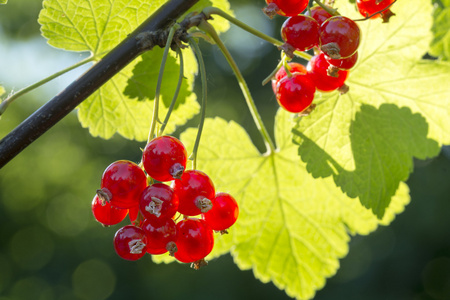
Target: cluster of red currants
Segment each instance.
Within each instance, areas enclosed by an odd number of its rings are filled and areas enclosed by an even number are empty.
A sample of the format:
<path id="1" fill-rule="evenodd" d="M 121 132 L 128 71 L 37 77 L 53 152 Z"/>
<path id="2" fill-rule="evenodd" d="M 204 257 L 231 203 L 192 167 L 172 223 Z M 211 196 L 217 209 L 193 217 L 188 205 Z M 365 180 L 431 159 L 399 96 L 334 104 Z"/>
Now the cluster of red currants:
<path id="1" fill-rule="evenodd" d="M 281 27 L 281 34 L 284 44 L 280 47 L 289 58 L 293 58 L 295 51 L 305 51 L 314 48 L 315 54 L 310 60 L 306 67 L 298 63 L 289 63 L 279 69 L 272 81 L 272 86 L 278 102 L 285 110 L 294 113 L 301 113 L 306 111 L 312 104 L 316 90 L 326 92 L 337 90 L 342 94 L 347 92 L 349 88 L 345 84 L 349 71 L 357 62 L 361 33 L 358 25 L 352 20 L 336 13 L 334 9 L 325 5 L 312 7 L 303 14 L 307 7 L 309 0 L 266 0 L 268 6 L 262 10 L 270 17 L 276 14 L 288 17 Z M 395 0 L 357 0 L 357 6 L 361 14 L 367 18 L 385 17 L 392 14 L 388 9 Z"/>
<path id="2" fill-rule="evenodd" d="M 106 226 L 120 223 L 128 214 L 130 219 L 134 224 L 124 226 L 117 231 L 114 238 L 114 247 L 119 256 L 128 260 L 138 260 L 147 253 L 155 255 L 168 252 L 179 261 L 185 263 L 192 263 L 194 268 L 198 268 L 207 262 L 203 259 L 213 250 L 214 240 L 214 232 L 227 233 L 227 229 L 236 222 L 239 211 L 236 200 L 229 193 L 216 193 L 212 180 L 203 172 L 199 170 L 186 170 L 187 154 L 185 147 L 178 139 L 170 136 L 161 136 L 154 139 L 147 144 L 143 152 L 142 163 L 143 168 L 133 162 L 125 160 L 116 161 L 107 167 L 103 174 L 101 181 L 101 187 L 92 201 L 92 211 L 97 221 Z M 148 186 L 148 181 L 156 182 Z M 177 222 L 181 215 L 181 220 Z"/>

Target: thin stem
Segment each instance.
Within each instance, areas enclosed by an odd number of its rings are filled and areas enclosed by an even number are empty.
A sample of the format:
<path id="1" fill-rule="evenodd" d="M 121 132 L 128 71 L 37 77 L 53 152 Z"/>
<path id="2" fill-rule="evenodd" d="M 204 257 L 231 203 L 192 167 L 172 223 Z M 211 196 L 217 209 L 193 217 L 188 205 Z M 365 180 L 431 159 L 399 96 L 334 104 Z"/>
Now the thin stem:
<path id="1" fill-rule="evenodd" d="M 337 16 L 340 14 L 337 11 L 337 9 L 330 8 L 330 7 L 324 4 L 319 0 L 314 0 L 316 3 L 326 11 L 332 15 L 333 16 Z"/>
<path id="2" fill-rule="evenodd" d="M 215 7 L 208 7 L 202 10 L 208 19 L 212 13 L 220 16 L 246 31 L 272 44 L 278 47 L 282 46 L 285 43 L 265 34 L 250 26 L 246 24 L 226 13 L 220 9 Z M 294 54 L 306 60 L 309 60 L 313 57 L 307 53 L 300 51 L 295 51 Z"/>
<path id="3" fill-rule="evenodd" d="M 64 74 L 85 64 L 94 60 L 95 56 L 90 56 L 66 68 L 47 77 L 39 81 L 20 90 L 14 93 L 8 97 L 0 103 L 0 117 L 4 113 L 7 108 L 13 101 L 27 93 L 35 89 L 56 78 Z"/>
<path id="4" fill-rule="evenodd" d="M 266 148 L 266 154 L 270 154 L 274 152 L 275 148 L 274 144 L 271 139 L 257 110 L 257 109 L 245 80 L 238 67 L 228 50 L 222 42 L 214 28 L 207 22 L 203 20 L 198 27 L 202 30 L 208 33 L 215 42 L 219 48 L 229 64 L 233 71 L 237 79 L 255 123 L 261 135 L 264 140 Z"/>
<path id="5" fill-rule="evenodd" d="M 195 171 L 196 167 L 198 149 L 203 128 L 204 123 L 206 116 L 207 92 L 206 70 L 205 67 L 201 51 L 196 41 L 191 37 L 189 39 L 189 43 L 196 55 L 198 60 L 200 73 L 201 77 L 202 87 L 202 99 L 200 121 L 195 142 L 192 153 L 189 159 L 192 160 L 193 168 Z"/>
<path id="6" fill-rule="evenodd" d="M 168 123 L 169 119 L 174 107 L 179 94 L 184 76 L 184 65 L 183 56 L 182 52 L 180 48 L 177 48 L 176 51 L 180 59 L 180 66 L 179 77 L 175 92 L 167 112 L 158 134 L 160 136 L 162 135 L 165 128 Z"/>
<path id="7" fill-rule="evenodd" d="M 262 81 L 262 84 L 263 86 L 272 80 L 278 71 L 283 65 L 284 64 L 283 60 L 280 60 L 276 68 Z"/>
<path id="8" fill-rule="evenodd" d="M 157 122 L 161 123 L 158 116 L 159 110 L 159 103 L 160 93 L 162 82 L 165 66 L 173 38 L 175 32 L 177 28 L 176 24 L 172 26 L 169 32 L 166 44 L 164 50 L 160 67 L 157 82 L 155 93 L 154 105 L 151 124 L 149 132 L 148 139 L 147 143 L 149 143 L 153 138 L 155 131 Z"/>

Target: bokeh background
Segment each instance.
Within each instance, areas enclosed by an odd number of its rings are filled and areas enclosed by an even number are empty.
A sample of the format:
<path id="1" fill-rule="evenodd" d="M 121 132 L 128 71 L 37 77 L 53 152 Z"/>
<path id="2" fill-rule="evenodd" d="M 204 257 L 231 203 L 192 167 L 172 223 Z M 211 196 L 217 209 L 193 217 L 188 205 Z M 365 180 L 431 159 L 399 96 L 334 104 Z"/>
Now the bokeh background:
<path id="1" fill-rule="evenodd" d="M 139 161 L 140 149 L 144 144 L 116 137 L 108 141 L 92 137 L 78 123 L 76 114 L 72 113 L 0 170 L 0 300 L 66 300 L 79 299 L 92 300 L 115 299 L 291 299 L 271 283 L 264 284 L 255 279 L 251 271 L 240 271 L 234 264 L 231 256 L 227 255 L 213 261 L 206 268 L 196 271 L 182 264 L 156 265 L 148 255 L 137 262 L 130 262 L 119 259 L 114 252 L 112 239 L 119 226 L 104 229 L 92 218 L 90 205 L 104 168 L 117 159 Z M 388 299 L 441 300 L 450 299 L 450 147 L 444 147 L 438 157 L 425 161 L 415 161 L 414 171 L 407 182 L 411 190 L 411 202 L 389 227 L 382 227 L 369 236 L 356 236 L 351 240 L 349 255 L 341 261 L 341 267 L 336 276 L 327 281 L 327 285 L 318 292 L 315 299 Z M 42 4 L 39 0 L 10 0 L 6 6 L 0 6 L 0 82 L 8 91 L 17 90 L 85 58 L 85 54 L 63 52 L 49 47 L 40 35 L 36 20 Z M 244 73 L 267 127 L 271 129 L 277 105 L 270 86 L 261 86 L 261 80 L 274 69 L 279 57 L 278 50 L 234 27 L 222 37 Z M 202 43 L 208 74 L 209 110 L 228 120 L 232 119 L 246 127 L 256 144 L 261 143 L 236 81 L 218 50 Z M 61 77 L 16 101 L 0 120 L 0 139 L 35 110 L 83 72 L 82 68 Z M 283 19 L 268 20 L 260 11 L 265 2 L 261 0 L 230 0 L 231 4 L 239 18 L 272 36 L 279 37 L 279 30 Z M 198 119 L 194 119 L 186 126 L 196 126 Z"/>

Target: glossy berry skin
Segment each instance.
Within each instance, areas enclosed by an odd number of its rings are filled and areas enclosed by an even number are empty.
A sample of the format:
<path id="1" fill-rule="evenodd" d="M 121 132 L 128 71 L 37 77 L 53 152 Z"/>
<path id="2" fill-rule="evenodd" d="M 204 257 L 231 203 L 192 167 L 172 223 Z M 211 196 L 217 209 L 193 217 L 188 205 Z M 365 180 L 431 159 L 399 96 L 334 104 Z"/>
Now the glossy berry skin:
<path id="1" fill-rule="evenodd" d="M 299 73 L 292 73 L 292 77 L 287 76 L 280 80 L 277 85 L 276 92 L 276 98 L 280 106 L 289 112 L 294 113 L 299 113 L 309 107 L 312 102 L 314 98 L 315 90 L 315 86 L 313 82 L 308 75 Z"/>
<path id="2" fill-rule="evenodd" d="M 308 4 L 308 0 L 266 0 L 267 5 L 275 4 L 276 6 L 275 10 L 277 14 L 284 16 L 295 16 L 303 12 L 306 8 Z"/>
<path id="3" fill-rule="evenodd" d="M 362 16 L 366 17 L 375 14 L 375 15 L 371 17 L 371 19 L 380 18 L 383 14 L 387 12 L 388 8 L 387 10 L 382 12 L 383 13 L 374 14 L 385 9 L 395 1 L 393 0 L 381 0 L 383 1 L 375 0 L 357 0 L 356 5 L 358 9 Z"/>
<path id="4" fill-rule="evenodd" d="M 147 252 L 151 254 L 162 254 L 167 252 L 168 243 L 176 241 L 176 225 L 173 219 L 169 219 L 146 219 L 143 223 L 141 228 L 143 229 L 147 236 Z"/>
<path id="5" fill-rule="evenodd" d="M 183 173 L 181 179 L 175 179 L 172 183 L 172 187 L 179 199 L 178 213 L 190 216 L 195 216 L 207 211 L 202 211 L 200 207 L 204 202 L 212 201 L 215 196 L 215 189 L 212 181 L 204 172 L 197 170 L 188 170 Z"/>
<path id="6" fill-rule="evenodd" d="M 122 209 L 111 206 L 110 202 L 100 200 L 97 195 L 95 195 L 92 202 L 92 211 L 95 218 L 98 222 L 105 226 L 108 226 L 117 224 L 124 220 L 128 213 L 128 209 Z"/>
<path id="7" fill-rule="evenodd" d="M 143 162 L 144 168 L 148 175 L 158 181 L 164 182 L 165 181 L 170 181 L 180 177 L 186 167 L 187 157 L 187 153 L 185 147 L 177 138 L 169 136 L 161 136 L 154 139 L 147 144 L 143 152 Z"/>
<path id="8" fill-rule="evenodd" d="M 358 51 L 351 56 L 347 58 L 341 59 L 332 59 L 325 55 L 325 58 L 329 64 L 343 70 L 348 70 L 352 68 L 353 68 L 357 61 L 358 57 Z"/>
<path id="9" fill-rule="evenodd" d="M 311 79 L 312 79 L 318 90 L 327 92 L 332 91 L 337 89 L 343 85 L 348 76 L 348 71 L 342 70 L 338 70 L 338 77 L 333 77 L 328 75 L 327 72 L 329 64 L 325 58 L 325 56 L 322 52 L 321 54 L 313 57 L 309 62 L 307 66 L 308 73 Z"/>
<path id="10" fill-rule="evenodd" d="M 116 252 L 121 258 L 134 261 L 139 259 L 143 257 L 147 251 L 147 237 L 145 233 L 141 228 L 132 225 L 128 225 L 119 229 L 116 233 L 114 239 L 114 247 Z"/>
<path id="11" fill-rule="evenodd" d="M 127 209 L 133 207 L 138 206 L 140 195 L 147 185 L 146 175 L 138 165 L 130 161 L 125 160 L 121 160 L 113 163 L 107 167 L 103 174 L 101 182 L 101 187 L 103 192 L 108 195 L 111 205 L 115 206 L 115 207 Z"/>
<path id="12" fill-rule="evenodd" d="M 360 30 L 358 25 L 352 20 L 343 16 L 335 16 L 325 21 L 320 27 L 321 50 L 331 58 L 336 59 L 340 59 L 348 57 L 354 54 L 358 49 L 360 42 Z"/>
<path id="13" fill-rule="evenodd" d="M 215 198 L 213 201 L 213 205 L 212 209 L 207 212 L 203 214 L 203 218 L 210 226 L 213 230 L 218 231 L 222 231 L 227 229 L 233 225 L 236 221 L 238 217 L 239 213 L 239 209 L 238 205 L 236 201 L 230 194 L 226 193 L 217 193 Z"/>
<path id="14" fill-rule="evenodd" d="M 292 73 L 297 73 L 306 74 L 307 72 L 306 67 L 303 65 L 299 63 L 293 62 L 289 62 L 291 63 L 288 63 L 289 72 Z M 283 78 L 287 76 L 287 75 L 286 71 L 284 67 L 282 67 L 276 72 L 275 77 L 272 81 L 272 88 L 274 92 L 275 94 L 276 92 L 276 87 L 279 81 Z"/>
<path id="15" fill-rule="evenodd" d="M 305 13 L 305 15 L 309 16 L 316 20 L 318 22 L 319 26 L 328 19 L 332 17 L 334 15 L 332 15 L 320 6 L 315 6 L 310 8 L 310 14 L 307 10 Z"/>
<path id="16" fill-rule="evenodd" d="M 214 240 L 213 231 L 205 221 L 201 219 L 191 218 L 187 218 L 177 223 L 177 239 L 176 244 L 178 249 L 174 255 L 177 260 L 184 263 L 191 263 L 203 259 L 212 251 L 214 244 Z"/>
<path id="17" fill-rule="evenodd" d="M 156 183 L 150 186 L 149 186 L 142 192 L 139 203 L 140 210 L 145 219 L 157 219 L 172 218 L 177 211 L 179 204 L 179 200 L 173 189 L 169 186 L 165 184 L 161 183 Z"/>
<path id="18" fill-rule="evenodd" d="M 316 46 L 320 46 L 319 33 L 319 29 L 320 27 L 316 20 L 311 17 L 303 15 L 298 16 L 290 17 L 283 23 L 281 30 L 281 36 L 284 42 L 299 51 L 304 51 L 312 48 Z M 282 46 L 283 49 L 286 46 Z"/>

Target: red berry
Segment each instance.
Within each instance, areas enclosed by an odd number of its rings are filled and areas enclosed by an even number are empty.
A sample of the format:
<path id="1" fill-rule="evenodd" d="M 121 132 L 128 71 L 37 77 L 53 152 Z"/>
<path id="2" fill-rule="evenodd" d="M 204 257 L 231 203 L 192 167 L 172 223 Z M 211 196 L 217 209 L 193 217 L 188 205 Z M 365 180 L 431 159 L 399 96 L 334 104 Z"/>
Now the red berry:
<path id="1" fill-rule="evenodd" d="M 179 202 L 178 196 L 175 194 L 173 189 L 169 186 L 165 184 L 161 183 L 155 183 L 144 190 L 141 195 L 139 204 L 140 210 L 145 219 L 155 219 L 172 218 L 175 214 L 178 208 Z"/>
<path id="2" fill-rule="evenodd" d="M 276 96 L 277 100 L 281 107 L 290 112 L 295 113 L 299 113 L 309 107 L 312 102 L 314 98 L 315 90 L 315 86 L 312 80 L 307 75 L 299 73 L 292 73 L 291 77 L 287 76 L 283 78 L 278 82 L 276 92 Z"/>
<path id="3" fill-rule="evenodd" d="M 369 16 L 373 14 L 375 15 L 371 17 L 373 19 L 381 17 L 387 13 L 388 13 L 389 9 L 386 8 L 394 2 L 394 0 L 357 0 L 356 3 L 358 10 L 361 14 L 361 15 L 365 17 Z M 387 9 L 380 13 L 376 14 L 375 13 L 382 11 L 382 10 Z"/>
<path id="4" fill-rule="evenodd" d="M 146 219 L 142 225 L 142 228 L 146 234 L 148 243 L 147 246 L 147 252 L 151 254 L 161 254 L 165 253 L 170 250 L 174 249 L 176 238 L 176 225 L 173 219 Z"/>
<path id="5" fill-rule="evenodd" d="M 321 54 L 313 57 L 309 62 L 307 66 L 308 74 L 315 84 L 317 89 L 323 91 L 332 91 L 337 89 L 343 85 L 345 81 L 348 76 L 348 71 L 342 70 L 337 71 L 337 77 L 329 76 L 327 72 L 329 64 L 325 58 L 325 56 L 322 52 Z"/>
<path id="6" fill-rule="evenodd" d="M 137 260 L 144 256 L 147 250 L 147 237 L 144 231 L 140 228 L 136 227 L 132 225 L 128 225 L 119 229 L 116 233 L 114 239 L 114 247 L 117 254 L 122 258 L 128 260 Z"/>
<path id="7" fill-rule="evenodd" d="M 320 6 L 315 6 L 311 8 L 310 9 L 310 14 L 308 10 L 307 12 L 306 10 L 305 15 L 309 16 L 316 20 L 318 22 L 319 26 L 328 19 L 332 17 L 334 15 L 332 15 L 327 11 Z"/>
<path id="8" fill-rule="evenodd" d="M 266 2 L 269 6 L 263 11 L 271 17 L 276 13 L 283 16 L 295 16 L 303 12 L 306 8 L 308 4 L 308 0 L 266 0 Z"/>
<path id="9" fill-rule="evenodd" d="M 319 33 L 319 29 L 320 27 L 316 20 L 308 16 L 302 15 L 290 17 L 283 23 L 281 30 L 281 37 L 285 43 L 281 48 L 286 51 L 293 50 L 304 51 L 312 48 L 316 46 L 320 46 Z M 293 47 L 294 49 L 290 48 Z"/>
<path id="10" fill-rule="evenodd" d="M 92 202 L 92 211 L 94 216 L 97 221 L 106 226 L 114 225 L 119 223 L 124 220 L 128 212 L 128 209 L 123 209 L 117 208 L 113 206 L 107 201 L 103 201 L 98 198 L 98 195 L 95 195 Z"/>
<path id="11" fill-rule="evenodd" d="M 139 206 L 135 206 L 135 207 L 130 208 L 128 214 L 130 221 L 133 222 L 136 220 L 139 213 Z"/>
<path id="12" fill-rule="evenodd" d="M 341 59 L 332 59 L 325 55 L 325 59 L 327 60 L 329 64 L 343 70 L 348 70 L 352 68 L 353 68 L 357 61 L 358 57 L 358 51 L 354 53 L 354 54 L 347 58 Z"/>
<path id="13" fill-rule="evenodd" d="M 203 215 L 204 220 L 210 225 L 213 230 L 218 231 L 222 231 L 227 229 L 233 225 L 236 221 L 238 217 L 239 213 L 239 209 L 236 201 L 230 194 L 226 193 L 217 193 L 215 198 L 213 201 L 213 205 L 212 209 L 205 213 Z"/>
<path id="14" fill-rule="evenodd" d="M 191 263 L 202 259 L 208 255 L 212 251 L 214 244 L 214 240 L 213 231 L 205 221 L 201 219 L 188 218 L 181 221 L 177 224 L 177 239 L 176 244 L 178 249 L 174 255 L 177 260 L 184 263 Z"/>
<path id="15" fill-rule="evenodd" d="M 320 28 L 321 50 L 331 58 L 336 59 L 346 58 L 354 54 L 358 49 L 360 41 L 360 30 L 357 24 L 352 20 L 343 16 L 335 16 L 330 18 L 323 23 Z"/>
<path id="16" fill-rule="evenodd" d="M 294 62 L 290 62 L 289 64 L 288 62 L 288 68 L 290 73 L 295 73 L 295 72 L 303 74 L 307 73 L 306 67 L 303 65 L 299 63 Z M 274 92 L 275 94 L 276 92 L 276 87 L 279 81 L 283 78 L 287 76 L 287 75 L 286 71 L 284 67 L 282 67 L 276 72 L 275 77 L 272 81 L 272 88 Z"/>
<path id="17" fill-rule="evenodd" d="M 158 181 L 169 181 L 180 177 L 186 167 L 187 157 L 187 153 L 185 147 L 179 140 L 174 137 L 168 136 L 160 136 L 149 142 L 146 146 L 143 153 L 143 162 L 144 168 L 148 175 Z"/>
<path id="18" fill-rule="evenodd" d="M 179 203 L 178 212 L 185 215 L 192 216 L 198 215 L 205 212 L 211 208 L 211 201 L 215 196 L 215 190 L 214 185 L 210 178 L 203 172 L 198 170 L 188 170 L 182 175 L 181 179 L 175 179 L 172 184 L 172 186 L 179 199 Z"/>
<path id="19" fill-rule="evenodd" d="M 133 207 L 138 206 L 140 195 L 147 185 L 146 175 L 138 165 L 130 161 L 125 160 L 121 160 L 113 163 L 107 167 L 103 174 L 101 182 L 101 189 L 98 193 L 105 195 L 113 206 L 127 209 Z"/>

